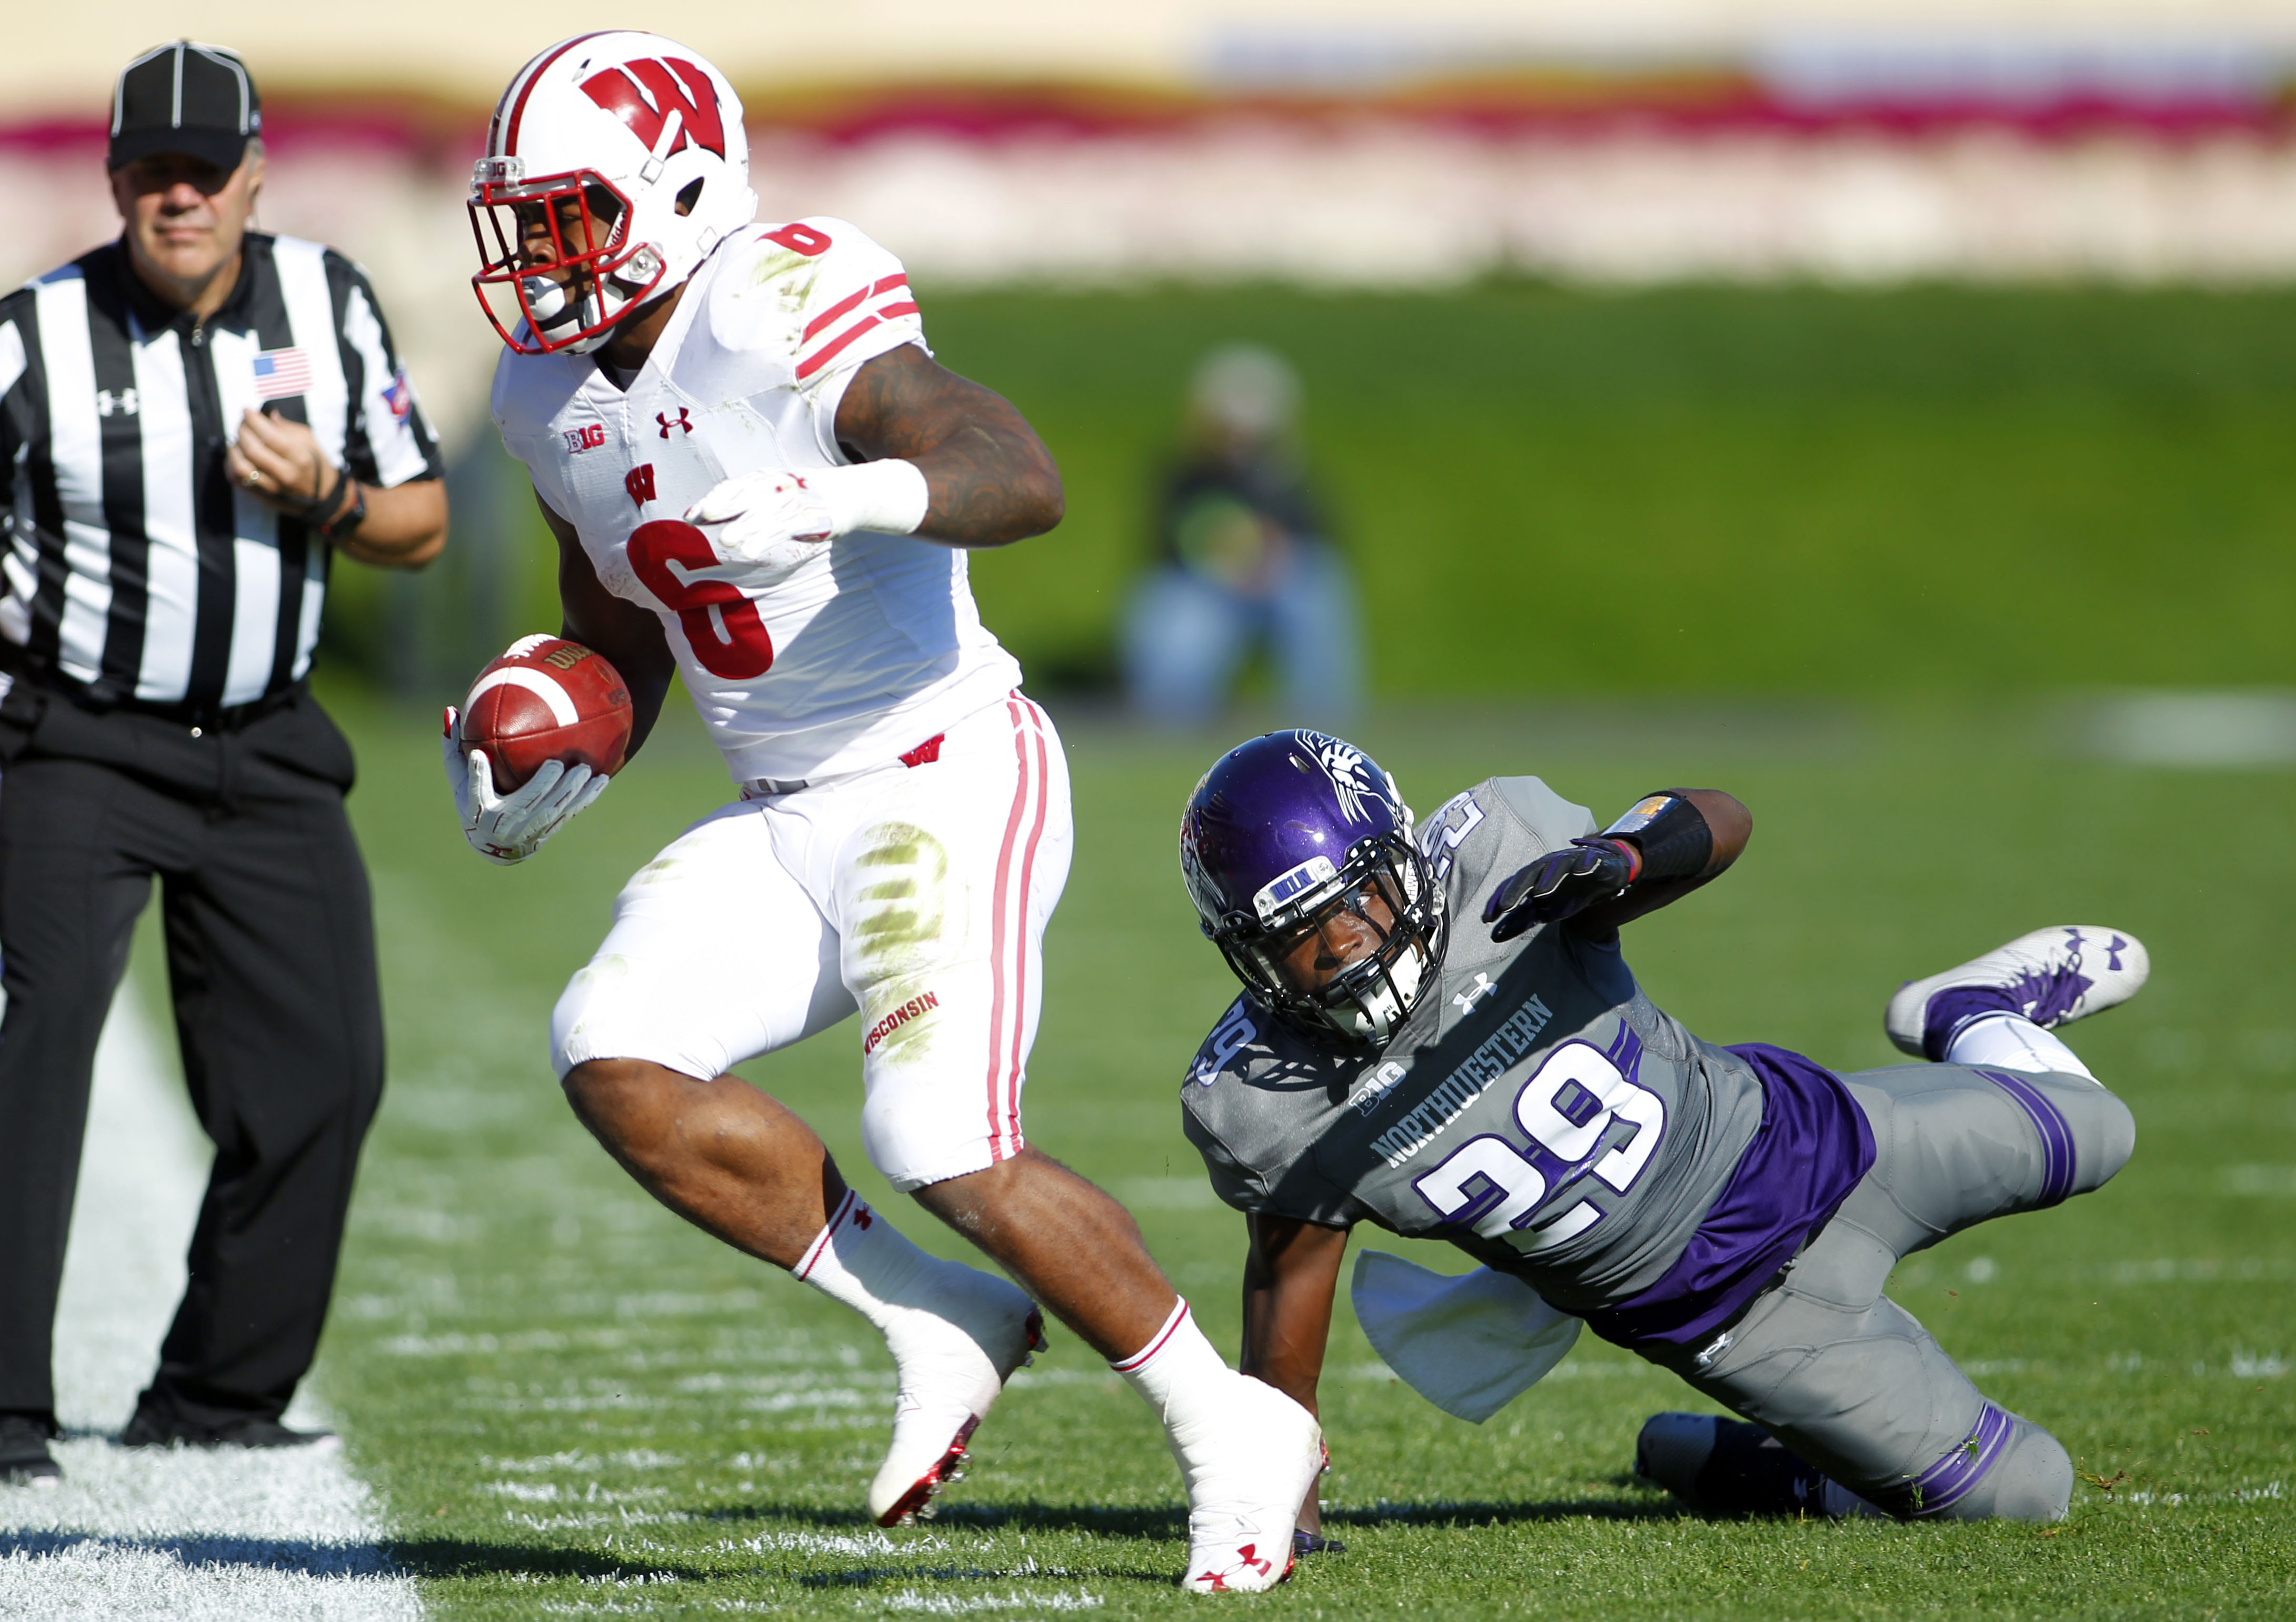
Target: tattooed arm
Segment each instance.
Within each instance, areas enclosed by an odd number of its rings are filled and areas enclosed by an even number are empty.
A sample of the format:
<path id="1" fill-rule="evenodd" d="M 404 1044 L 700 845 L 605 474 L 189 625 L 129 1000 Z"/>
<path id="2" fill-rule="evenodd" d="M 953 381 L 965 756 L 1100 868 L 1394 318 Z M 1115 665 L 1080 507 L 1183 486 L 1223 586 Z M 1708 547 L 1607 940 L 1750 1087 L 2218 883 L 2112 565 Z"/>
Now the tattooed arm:
<path id="1" fill-rule="evenodd" d="M 866 361 L 850 380 L 839 407 L 835 428 L 849 457 L 859 462 L 899 457 L 913 463 L 926 478 L 929 499 L 917 535 L 959 547 L 997 547 L 1046 531 L 1060 522 L 1065 507 L 1061 477 L 1047 448 L 1019 412 L 1001 396 L 941 366 L 914 344 L 906 344 Z"/>

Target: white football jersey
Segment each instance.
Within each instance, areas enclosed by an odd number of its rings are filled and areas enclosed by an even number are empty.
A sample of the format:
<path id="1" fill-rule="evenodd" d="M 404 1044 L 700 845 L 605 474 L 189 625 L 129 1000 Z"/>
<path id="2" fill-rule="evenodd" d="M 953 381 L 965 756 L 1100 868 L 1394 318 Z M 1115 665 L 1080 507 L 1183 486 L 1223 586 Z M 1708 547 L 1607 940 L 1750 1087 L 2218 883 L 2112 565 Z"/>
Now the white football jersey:
<path id="1" fill-rule="evenodd" d="M 698 269 L 645 366 L 624 391 L 588 356 L 502 354 L 493 388 L 493 414 L 509 451 L 525 464 L 543 500 L 573 525 L 605 589 L 657 612 L 693 699 L 723 752 L 734 779 L 818 780 L 889 762 L 1019 686 L 1020 668 L 978 619 L 964 549 L 910 537 L 860 532 L 803 548 L 782 566 L 726 564 L 683 513 L 722 479 L 753 472 L 844 465 L 833 426 L 844 388 L 864 362 L 906 343 L 923 344 L 922 321 L 899 261 L 853 226 L 832 218 L 737 232 Z"/>

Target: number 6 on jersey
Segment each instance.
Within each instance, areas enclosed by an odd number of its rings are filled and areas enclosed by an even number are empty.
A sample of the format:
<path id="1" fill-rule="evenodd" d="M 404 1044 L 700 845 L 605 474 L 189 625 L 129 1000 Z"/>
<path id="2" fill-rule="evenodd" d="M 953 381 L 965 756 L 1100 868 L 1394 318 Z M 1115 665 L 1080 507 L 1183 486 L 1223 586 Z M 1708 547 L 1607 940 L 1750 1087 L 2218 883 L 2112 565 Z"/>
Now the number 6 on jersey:
<path id="1" fill-rule="evenodd" d="M 643 524 L 629 536 L 627 559 L 642 583 L 679 617 L 680 626 L 698 663 L 712 674 L 727 680 L 750 680 L 765 674 L 775 662 L 774 644 L 755 605 L 729 581 L 712 579 L 679 579 L 672 564 L 691 573 L 725 565 L 705 534 L 693 524 L 677 520 L 657 520 Z"/>

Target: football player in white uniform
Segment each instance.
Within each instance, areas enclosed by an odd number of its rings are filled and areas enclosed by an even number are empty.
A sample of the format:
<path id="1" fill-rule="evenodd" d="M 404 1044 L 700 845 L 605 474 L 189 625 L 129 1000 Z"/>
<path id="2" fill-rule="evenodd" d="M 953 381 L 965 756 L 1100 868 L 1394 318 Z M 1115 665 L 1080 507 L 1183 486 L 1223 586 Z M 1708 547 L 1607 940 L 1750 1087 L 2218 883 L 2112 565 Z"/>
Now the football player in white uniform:
<path id="1" fill-rule="evenodd" d="M 853 1307 L 882 1332 L 899 1370 L 893 1444 L 868 1495 L 871 1514 L 890 1526 L 924 1508 L 1040 1330 L 1033 1296 L 1123 1372 L 1164 1422 L 1190 1494 L 1189 1587 L 1264 1589 L 1290 1570 L 1293 1514 L 1320 1465 L 1320 1433 L 1298 1403 L 1222 1363 L 1113 1199 L 1024 1141 L 1020 1093 L 1040 1005 L 1041 937 L 1070 867 L 1070 805 L 1062 746 L 1046 715 L 1018 693 L 1019 667 L 980 622 L 967 583 L 967 550 L 1042 533 L 1062 516 L 1061 480 L 1040 439 L 1007 401 L 934 363 L 899 261 L 851 225 L 831 218 L 757 225 L 739 100 L 701 56 L 657 35 L 611 31 L 562 41 L 525 65 L 498 103 L 470 200 L 484 265 L 474 282 L 505 342 L 492 402 L 506 447 L 525 463 L 560 550 L 564 635 L 609 655 L 630 686 L 642 744 L 676 671 L 724 752 L 741 797 L 684 833 L 624 888 L 609 935 L 557 1005 L 554 1058 L 577 1115 L 640 1183 L 693 1223 Z M 726 1070 L 858 1013 L 866 1152 L 890 1182 L 977 1243 L 1027 1288 L 922 1254 L 849 1190 L 817 1136 L 789 1110 Z M 472 844 L 493 860 L 521 860 L 605 786 L 586 769 L 552 766 L 505 797 L 448 712 L 447 766 Z"/>

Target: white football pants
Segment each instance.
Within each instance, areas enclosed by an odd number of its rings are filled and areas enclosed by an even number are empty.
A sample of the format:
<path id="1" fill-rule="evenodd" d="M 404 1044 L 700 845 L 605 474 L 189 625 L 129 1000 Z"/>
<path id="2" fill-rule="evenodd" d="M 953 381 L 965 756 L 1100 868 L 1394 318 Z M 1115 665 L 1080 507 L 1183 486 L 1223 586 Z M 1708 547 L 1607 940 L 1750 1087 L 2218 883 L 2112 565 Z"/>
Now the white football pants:
<path id="1" fill-rule="evenodd" d="M 862 1013 L 855 1038 L 864 1066 L 864 1142 L 873 1165 L 904 1192 L 988 1167 L 1022 1148 L 1021 1095 L 1041 1003 L 1041 936 L 1066 883 L 1072 847 L 1070 785 L 1062 747 L 1048 716 L 1017 693 L 949 729 L 934 760 L 910 766 L 898 761 L 823 785 L 728 805 L 694 825 L 625 885 L 607 938 L 559 1000 L 553 1020 L 554 1060 L 560 1075 L 586 1059 L 635 1057 L 705 1080 Z"/>

